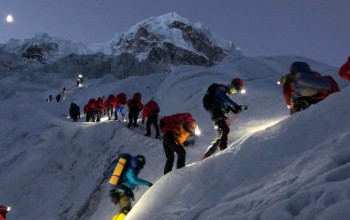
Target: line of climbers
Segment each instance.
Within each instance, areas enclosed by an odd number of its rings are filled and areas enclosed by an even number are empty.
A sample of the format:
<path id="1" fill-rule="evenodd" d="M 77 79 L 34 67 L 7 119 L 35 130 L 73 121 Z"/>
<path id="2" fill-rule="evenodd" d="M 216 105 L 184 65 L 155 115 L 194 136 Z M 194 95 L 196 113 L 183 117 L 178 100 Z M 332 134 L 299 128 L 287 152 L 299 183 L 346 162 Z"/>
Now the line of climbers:
<path id="1" fill-rule="evenodd" d="M 63 98 L 67 92 L 75 88 L 75 87 L 68 88 L 68 89 L 65 87 L 63 87 L 63 91 L 59 93 L 55 96 L 55 100 L 58 102 L 60 102 L 61 98 L 62 100 Z M 78 79 L 76 85 L 76 87 L 82 87 L 83 80 L 83 76 L 80 74 L 79 73 Z M 51 102 L 53 99 L 53 97 L 51 93 L 48 98 L 49 99 L 46 99 L 47 102 Z"/>
<path id="2" fill-rule="evenodd" d="M 236 78 L 231 81 L 229 85 L 224 85 L 215 83 L 210 86 L 203 99 L 203 107 L 210 113 L 217 132 L 217 136 L 202 158 L 204 159 L 219 151 L 227 148 L 227 137 L 230 131 L 228 126 L 230 122 L 229 118 L 231 114 L 239 114 L 242 110 L 246 110 L 247 106 L 243 105 L 239 105 L 231 100 L 229 96 L 238 92 L 245 92 L 243 80 Z M 131 209 L 131 199 L 134 199 L 133 191 L 137 185 L 145 185 L 151 187 L 152 183 L 137 177 L 141 169 L 145 166 L 146 160 L 143 155 L 132 156 L 129 154 L 121 154 L 112 162 L 110 175 L 111 177 L 109 182 L 111 187 L 109 194 L 113 205 L 119 204 L 120 210 L 111 220 L 120 220 L 124 219 Z M 195 139 L 191 138 L 199 132 L 198 126 L 190 113 L 186 112 L 163 117 L 160 119 L 159 126 L 164 135 L 163 142 L 163 146 L 166 157 L 166 162 L 164 168 L 164 175 L 168 173 L 172 170 L 174 161 L 175 153 L 177 154 L 177 161 L 176 168 L 179 169 L 185 166 L 186 156 L 185 146 L 195 145 Z M 151 101 L 146 104 L 142 117 L 142 123 L 148 115 L 147 125 L 154 123 L 157 129 L 158 110 L 152 112 L 152 106 L 158 106 L 155 101 Z M 150 135 L 148 128 L 147 129 L 146 137 Z"/>
<path id="3" fill-rule="evenodd" d="M 125 119 L 125 105 L 127 105 L 129 110 L 129 120 L 128 127 L 138 127 L 137 121 L 140 111 L 143 110 L 142 117 L 142 124 L 147 117 L 147 132 L 144 136 L 151 136 L 150 126 L 153 124 L 156 130 L 156 138 L 160 138 L 160 130 L 164 135 L 163 142 L 163 146 L 166 158 L 166 162 L 164 168 L 164 175 L 172 171 L 176 152 L 177 158 L 176 168 L 179 169 L 185 166 L 186 158 L 186 152 L 185 147 L 196 144 L 193 136 L 199 131 L 197 125 L 191 114 L 187 112 L 161 117 L 158 127 L 158 123 L 159 105 L 153 100 L 149 101 L 145 106 L 142 105 L 140 93 L 135 93 L 132 99 L 126 100 L 125 93 L 121 93 L 116 96 L 110 95 L 104 103 L 101 97 L 96 100 L 90 99 L 89 103 L 84 107 L 84 112 L 87 116 L 87 121 L 100 121 L 102 113 L 107 111 L 108 119 L 111 120 L 114 112 L 114 120 L 118 120 L 118 114 L 121 113 L 123 122 Z M 333 93 L 340 91 L 339 87 L 335 80 L 330 76 L 323 76 L 319 73 L 311 70 L 308 64 L 304 62 L 293 62 L 290 67 L 290 73 L 282 76 L 279 82 L 282 86 L 283 96 L 291 115 L 321 101 Z M 230 116 L 233 114 L 240 114 L 243 110 L 247 110 L 247 106 L 238 104 L 231 100 L 230 96 L 238 92 L 244 93 L 244 83 L 242 79 L 238 78 L 234 78 L 228 85 L 214 83 L 209 86 L 203 98 L 203 107 L 209 113 L 217 135 L 205 152 L 201 159 L 205 159 L 227 148 L 228 137 L 230 130 Z M 132 207 L 130 199 L 134 198 L 133 191 L 137 185 L 145 185 L 151 187 L 152 183 L 148 181 L 138 178 L 139 173 L 146 163 L 146 158 L 142 155 L 133 156 L 129 154 L 120 154 L 113 162 L 111 166 L 110 183 L 111 184 L 110 195 L 113 204 L 119 204 L 120 208 L 120 212 L 112 218 L 118 220 L 124 219 Z M 339 75 L 346 80 L 350 80 L 350 56 L 348 62 L 339 70 Z"/>

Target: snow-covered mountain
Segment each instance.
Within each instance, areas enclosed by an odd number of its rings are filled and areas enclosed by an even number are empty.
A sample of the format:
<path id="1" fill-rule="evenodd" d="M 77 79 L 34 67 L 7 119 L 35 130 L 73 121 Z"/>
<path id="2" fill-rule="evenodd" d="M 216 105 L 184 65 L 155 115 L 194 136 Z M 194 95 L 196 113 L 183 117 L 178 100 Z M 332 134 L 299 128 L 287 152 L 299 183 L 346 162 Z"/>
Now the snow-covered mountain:
<path id="1" fill-rule="evenodd" d="M 173 64 L 177 65 L 182 64 L 206 66 L 212 66 L 219 62 L 229 53 L 238 51 L 231 42 L 223 39 L 215 35 L 199 23 L 191 25 L 189 21 L 175 13 L 170 13 L 157 17 L 152 17 L 137 24 L 124 33 L 116 36 L 110 41 L 102 44 L 91 45 L 91 50 L 100 51 L 102 47 L 105 54 L 119 54 L 123 52 L 127 52 L 135 55 L 141 60 L 146 59 L 158 63 Z"/>
<path id="2" fill-rule="evenodd" d="M 18 54 L 28 59 L 34 59 L 43 62 L 47 63 L 52 62 L 61 57 L 67 56 L 72 53 L 79 54 L 85 54 L 90 53 L 87 47 L 83 43 L 75 42 L 56 37 L 51 37 L 46 34 L 38 34 L 30 39 L 21 40 L 11 39 L 8 43 L 1 45 L 2 49 L 10 52 Z"/>
<path id="3" fill-rule="evenodd" d="M 184 65 L 212 66 L 217 64 L 228 54 L 234 54 L 241 57 L 240 51 L 236 49 L 232 43 L 217 36 L 204 27 L 199 23 L 191 24 L 184 18 L 175 13 L 169 13 L 164 15 L 156 17 L 152 17 L 139 23 L 132 27 L 127 32 L 120 34 L 116 34 L 114 38 L 107 42 L 88 45 L 42 34 L 37 35 L 31 39 L 21 40 L 11 40 L 6 44 L 0 45 L 0 49 L 8 53 L 16 54 L 27 59 L 28 63 L 33 64 L 37 64 L 35 72 L 54 73 L 59 73 L 71 78 L 76 77 L 77 73 L 81 73 L 90 78 L 98 78 L 106 74 L 111 74 L 120 79 L 130 76 L 150 74 L 161 71 L 171 71 L 173 66 Z M 12 70 L 20 67 L 15 61 L 10 64 L 1 64 Z"/>

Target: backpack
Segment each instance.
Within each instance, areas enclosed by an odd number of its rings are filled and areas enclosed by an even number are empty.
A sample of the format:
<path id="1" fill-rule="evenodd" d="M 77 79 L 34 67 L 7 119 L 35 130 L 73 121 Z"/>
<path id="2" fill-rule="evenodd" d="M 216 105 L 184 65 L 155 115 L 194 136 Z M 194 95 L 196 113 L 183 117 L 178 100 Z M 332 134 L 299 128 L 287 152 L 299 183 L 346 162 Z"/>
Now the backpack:
<path id="1" fill-rule="evenodd" d="M 77 104 L 73 103 L 72 107 L 70 108 L 72 108 L 72 112 L 75 113 L 79 113 L 80 112 L 80 108 Z"/>
<path id="2" fill-rule="evenodd" d="M 160 119 L 160 123 L 159 125 L 162 132 L 165 133 L 169 131 L 172 131 L 180 125 L 181 123 L 186 122 L 193 122 L 194 120 L 191 114 L 189 113 L 179 113 L 174 115 L 168 116 L 166 116 Z"/>
<path id="3" fill-rule="evenodd" d="M 140 102 L 141 102 L 142 95 L 140 95 L 142 94 L 138 92 L 133 95 L 133 99 L 135 99 Z"/>
<path id="4" fill-rule="evenodd" d="M 203 98 L 203 106 L 206 111 L 211 111 L 213 109 L 215 100 L 215 95 L 216 89 L 217 89 L 219 85 L 215 83 L 211 84 L 213 85 L 210 85 L 205 94 Z"/>
<path id="5" fill-rule="evenodd" d="M 312 73 L 299 72 L 292 76 L 294 77 L 293 78 L 294 86 L 297 94 L 300 96 L 304 96 L 308 97 L 313 96 L 318 94 L 320 90 L 327 90 L 327 91 L 331 90 L 331 84 L 329 80 L 325 77 L 321 76 L 318 76 Z"/>
<path id="6" fill-rule="evenodd" d="M 125 93 L 119 93 L 116 97 L 118 103 L 120 103 L 124 105 L 126 104 L 126 98 L 127 100 L 126 95 Z"/>
<path id="7" fill-rule="evenodd" d="M 115 186 L 119 184 L 124 182 L 126 180 L 125 178 L 125 174 L 131 163 L 132 156 L 130 154 L 124 153 L 123 154 L 119 154 L 117 158 L 112 162 L 111 167 L 112 168 L 114 169 L 110 176 L 111 176 L 109 182 L 110 184 Z"/>
<path id="8" fill-rule="evenodd" d="M 150 111 L 150 114 L 158 114 L 160 110 L 159 105 L 154 101 L 152 100 L 148 102 L 147 105 Z"/>
<path id="9" fill-rule="evenodd" d="M 89 110 L 94 110 L 96 107 L 96 100 L 94 99 L 90 99 L 88 104 L 89 106 Z"/>

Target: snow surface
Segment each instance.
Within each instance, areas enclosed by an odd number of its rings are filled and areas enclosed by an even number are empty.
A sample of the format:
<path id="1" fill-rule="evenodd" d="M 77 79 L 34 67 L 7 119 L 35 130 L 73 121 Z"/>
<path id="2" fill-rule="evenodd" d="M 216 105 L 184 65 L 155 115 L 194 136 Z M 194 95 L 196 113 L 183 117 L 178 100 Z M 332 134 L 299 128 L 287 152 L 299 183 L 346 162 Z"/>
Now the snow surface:
<path id="1" fill-rule="evenodd" d="M 126 219 L 146 220 L 181 219 L 250 219 L 255 220 L 288 219 L 346 220 L 350 215 L 350 123 L 350 101 L 348 97 L 350 90 L 347 83 L 336 76 L 337 69 L 304 58 L 289 56 L 248 58 L 228 55 L 219 65 L 209 68 L 189 66 L 179 66 L 170 73 L 161 73 L 118 80 L 109 74 L 99 80 L 84 79 L 84 87 L 75 88 L 75 80 L 68 80 L 57 74 L 28 74 L 16 71 L 0 78 L 0 123 L 2 127 L 0 131 L 0 203 L 12 207 L 7 220 L 50 219 L 109 219 L 118 211 L 118 207 L 112 206 L 108 194 L 108 173 L 110 162 L 120 152 L 145 155 L 148 163 L 138 176 L 154 183 L 152 187 L 139 186 L 135 191 L 134 207 Z M 84 123 L 84 114 L 77 124 L 67 117 L 70 103 L 75 102 L 82 108 L 90 98 L 125 92 L 129 98 L 136 92 L 142 92 L 144 103 L 153 97 L 161 107 L 161 116 L 181 112 L 192 112 L 203 134 L 196 138 L 195 146 L 187 148 L 187 167 L 163 175 L 165 156 L 161 141 L 143 136 L 146 126 L 128 129 L 125 123 L 103 119 L 101 123 Z M 290 117 L 282 97 L 281 89 L 276 83 L 280 76 L 286 73 L 290 64 L 297 60 L 307 61 L 315 71 L 333 75 L 343 90 L 324 101 Z M 228 149 L 201 162 L 201 157 L 215 135 L 208 113 L 203 110 L 201 100 L 208 86 L 213 82 L 226 83 L 234 77 L 241 77 L 246 81 L 246 95 L 235 94 L 232 99 L 240 104 L 246 104 L 249 108 L 237 117 L 233 116 Z M 55 97 L 64 87 L 69 89 L 61 102 L 45 102 L 50 93 Z"/>

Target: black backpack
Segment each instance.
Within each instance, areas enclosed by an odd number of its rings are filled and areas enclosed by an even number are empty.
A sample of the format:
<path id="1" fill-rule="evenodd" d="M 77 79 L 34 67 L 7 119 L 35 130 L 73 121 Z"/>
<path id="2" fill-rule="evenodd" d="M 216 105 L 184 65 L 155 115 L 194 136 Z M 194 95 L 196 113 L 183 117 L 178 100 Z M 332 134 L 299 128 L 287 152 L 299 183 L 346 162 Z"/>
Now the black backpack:
<path id="1" fill-rule="evenodd" d="M 204 96 L 203 99 L 203 106 L 206 111 L 211 111 L 213 109 L 215 100 L 215 95 L 216 89 L 217 89 L 219 85 L 215 83 L 214 83 L 208 87 L 207 91 Z"/>

